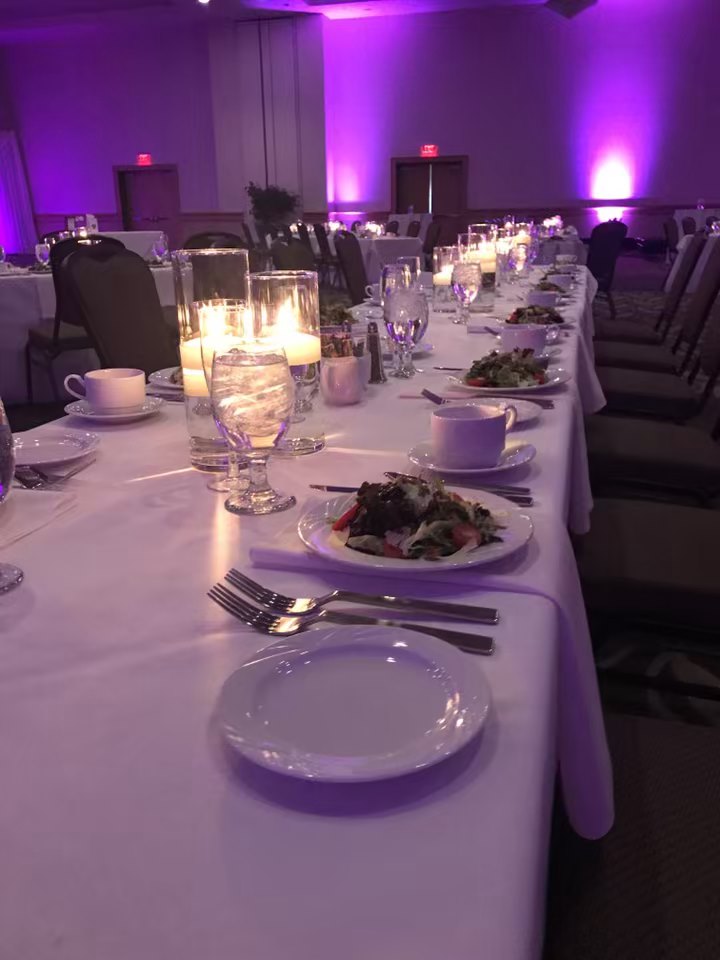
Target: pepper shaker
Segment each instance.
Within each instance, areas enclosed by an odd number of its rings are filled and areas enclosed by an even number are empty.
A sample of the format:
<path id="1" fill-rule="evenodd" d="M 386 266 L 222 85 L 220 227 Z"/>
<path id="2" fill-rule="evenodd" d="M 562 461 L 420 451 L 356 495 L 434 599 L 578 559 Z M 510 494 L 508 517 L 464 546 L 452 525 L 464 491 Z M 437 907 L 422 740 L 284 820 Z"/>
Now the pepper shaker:
<path id="1" fill-rule="evenodd" d="M 385 383 L 387 379 L 384 370 L 380 338 L 377 323 L 373 321 L 369 321 L 367 329 L 367 347 L 370 358 L 370 373 L 369 384 Z"/>

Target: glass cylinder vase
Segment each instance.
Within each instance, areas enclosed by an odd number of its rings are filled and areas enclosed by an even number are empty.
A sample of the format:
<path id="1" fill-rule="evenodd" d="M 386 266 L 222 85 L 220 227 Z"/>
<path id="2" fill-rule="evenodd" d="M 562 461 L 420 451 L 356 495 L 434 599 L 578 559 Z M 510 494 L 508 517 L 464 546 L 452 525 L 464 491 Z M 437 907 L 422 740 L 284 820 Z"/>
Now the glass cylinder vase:
<path id="1" fill-rule="evenodd" d="M 191 465 L 198 470 L 211 473 L 224 473 L 228 468 L 227 443 L 220 435 L 214 419 L 201 350 L 200 310 L 210 303 L 245 309 L 248 302 L 248 282 L 249 272 L 248 253 L 245 249 L 211 248 L 207 249 L 184 249 L 173 251 L 172 258 L 179 331 L 179 345 L 189 440 Z"/>

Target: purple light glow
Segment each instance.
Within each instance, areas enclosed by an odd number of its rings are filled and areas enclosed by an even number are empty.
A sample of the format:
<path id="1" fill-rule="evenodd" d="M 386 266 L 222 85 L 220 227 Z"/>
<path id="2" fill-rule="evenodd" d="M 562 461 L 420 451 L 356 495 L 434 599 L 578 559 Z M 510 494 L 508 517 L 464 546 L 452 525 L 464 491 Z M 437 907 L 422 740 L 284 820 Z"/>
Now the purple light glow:
<path id="1" fill-rule="evenodd" d="M 621 220 L 628 208 L 623 207 L 604 206 L 600 207 L 592 208 L 595 215 L 600 223 L 615 219 Z"/>
<path id="2" fill-rule="evenodd" d="M 633 196 L 632 158 L 614 153 L 601 158 L 592 172 L 590 196 L 594 199 L 603 200 L 625 199 Z"/>

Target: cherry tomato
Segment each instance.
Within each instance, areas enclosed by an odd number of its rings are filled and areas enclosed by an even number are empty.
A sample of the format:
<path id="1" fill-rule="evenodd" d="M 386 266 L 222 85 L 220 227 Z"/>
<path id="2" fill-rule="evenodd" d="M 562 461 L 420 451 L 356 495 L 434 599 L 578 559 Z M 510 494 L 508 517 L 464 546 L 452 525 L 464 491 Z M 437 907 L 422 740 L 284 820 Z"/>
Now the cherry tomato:
<path id="1" fill-rule="evenodd" d="M 340 517 L 333 523 L 332 528 L 333 531 L 339 531 L 345 529 L 352 521 L 354 519 L 360 508 L 360 504 L 356 503 L 351 507 Z"/>
<path id="2" fill-rule="evenodd" d="M 456 547 L 460 548 L 471 542 L 479 543 L 479 534 L 476 528 L 470 524 L 459 524 L 452 529 L 452 539 Z"/>
<path id="3" fill-rule="evenodd" d="M 386 557 L 397 558 L 401 558 L 404 556 L 400 548 L 385 541 L 383 543 L 383 555 Z"/>

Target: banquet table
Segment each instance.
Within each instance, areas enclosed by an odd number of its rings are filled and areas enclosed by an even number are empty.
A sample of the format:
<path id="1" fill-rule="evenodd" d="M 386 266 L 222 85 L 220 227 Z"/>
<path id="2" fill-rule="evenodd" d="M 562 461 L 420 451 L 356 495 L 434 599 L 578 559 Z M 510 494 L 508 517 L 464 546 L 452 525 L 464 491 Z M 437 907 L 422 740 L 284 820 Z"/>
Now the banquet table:
<path id="1" fill-rule="evenodd" d="M 678 227 L 680 238 L 684 236 L 682 221 L 685 217 L 692 217 L 696 225 L 696 230 L 705 230 L 707 217 L 712 216 L 720 218 L 720 208 L 705 208 L 701 209 L 695 208 L 683 208 L 675 210 L 673 215 Z"/>
<path id="2" fill-rule="evenodd" d="M 55 293 L 51 274 L 19 271 L 9 274 L 0 274 L 0 396 L 5 404 L 27 403 L 24 354 L 28 331 L 46 326 L 55 315 Z M 71 372 L 83 373 L 96 367 L 98 362 L 94 351 L 74 351 L 63 355 L 54 363 L 58 385 Z M 175 303 L 172 270 L 170 266 L 151 269 L 162 305 L 170 305 Z M 34 370 L 35 399 L 40 402 L 53 400 L 53 395 L 49 379 L 39 367 Z"/>
<path id="3" fill-rule="evenodd" d="M 359 243 L 363 254 L 368 282 L 373 283 L 379 281 L 383 267 L 396 261 L 398 257 L 407 256 L 417 256 L 422 258 L 423 241 L 419 238 L 382 236 L 371 239 L 359 238 Z"/>
<path id="4" fill-rule="evenodd" d="M 415 580 L 351 576 L 304 554 L 294 531 L 301 512 L 312 499 L 309 483 L 356 483 L 408 468 L 407 449 L 427 436 L 431 404 L 415 397 L 424 385 L 442 393 L 452 385 L 434 365 L 465 364 L 494 344 L 490 334 L 471 333 L 434 313 L 428 334 L 435 348 L 414 379 L 369 387 L 361 405 L 321 409 L 329 445 L 319 455 L 271 462 L 272 482 L 297 496 L 298 507 L 272 517 L 237 518 L 224 511 L 223 497 L 206 490 L 206 478 L 189 469 L 183 405 L 169 404 L 154 418 L 133 424 L 96 427 L 101 439 L 96 462 L 57 493 L 14 492 L 0 518 L 0 557 L 24 568 L 26 582 L 0 600 L 0 713 L 8 735 L 0 740 L 0 821 L 5 841 L 0 869 L 2 945 L 8 957 L 164 960 L 286 960 L 435 960 L 442 956 L 529 960 L 541 954 L 546 865 L 554 781 L 558 763 L 569 820 L 584 837 L 602 836 L 612 824 L 612 783 L 590 646 L 566 524 L 591 506 L 578 419 L 581 406 L 603 402 L 594 385 L 579 391 L 580 365 L 591 289 L 582 288 L 566 315 L 575 321 L 558 343 L 558 361 L 575 379 L 545 394 L 556 406 L 516 434 L 538 447 L 534 462 L 501 478 L 533 487 L 535 537 L 520 555 L 497 564 Z M 334 786 L 287 779 L 238 759 L 223 745 L 213 715 L 224 678 L 270 641 L 228 618 L 204 594 L 233 565 L 277 590 L 312 597 L 333 586 L 440 597 L 499 607 L 495 653 L 491 658 L 467 657 L 467 671 L 483 670 L 492 690 L 492 711 L 482 735 L 454 758 L 418 774 L 383 783 Z M 38 498 L 59 498 L 64 508 L 47 525 L 23 537 Z M 68 418 L 35 431 L 37 436 L 88 426 Z"/>
<path id="5" fill-rule="evenodd" d="M 544 264 L 550 264 L 554 262 L 555 256 L 563 254 L 576 255 L 578 263 L 584 264 L 587 259 L 587 248 L 580 238 L 576 234 L 567 236 L 555 237 L 541 240 L 540 245 L 540 251 L 536 262 Z"/>
<path id="6" fill-rule="evenodd" d="M 149 261 L 153 256 L 153 244 L 163 236 L 163 232 L 159 230 L 147 231 L 139 231 L 127 231 L 109 232 L 103 231 L 101 235 L 117 239 L 123 243 L 125 247 L 140 256 Z"/>

